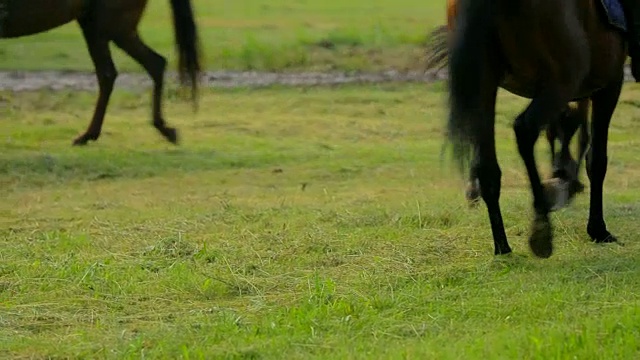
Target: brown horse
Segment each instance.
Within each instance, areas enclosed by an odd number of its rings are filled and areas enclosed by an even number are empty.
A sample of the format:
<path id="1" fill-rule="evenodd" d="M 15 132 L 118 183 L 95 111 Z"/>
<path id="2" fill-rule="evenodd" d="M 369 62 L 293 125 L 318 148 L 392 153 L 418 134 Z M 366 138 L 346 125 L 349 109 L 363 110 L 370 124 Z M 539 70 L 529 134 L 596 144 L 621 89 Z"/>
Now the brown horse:
<path id="1" fill-rule="evenodd" d="M 74 140 L 74 145 L 84 145 L 90 140 L 97 140 L 100 134 L 107 107 L 117 75 L 117 71 L 113 62 L 109 46 L 111 41 L 139 63 L 146 71 L 152 79 L 154 84 L 152 113 L 154 126 L 166 139 L 173 143 L 177 143 L 177 130 L 167 126 L 162 114 L 162 96 L 166 59 L 147 46 L 141 39 L 138 30 L 138 25 L 148 0 L 7 0 L 0 0 L 0 37 L 15 38 L 44 32 L 76 20 L 80 26 L 94 65 L 99 85 L 99 94 L 92 120 L 86 132 Z M 194 19 L 191 0 L 171 0 L 176 41 L 179 58 L 178 65 L 181 83 L 191 87 L 194 103 L 197 99 L 197 87 L 200 68 L 200 58 L 197 28 Z"/>
<path id="2" fill-rule="evenodd" d="M 533 197 L 534 218 L 529 239 L 530 248 L 537 257 L 550 257 L 553 251 L 553 232 L 549 214 L 552 205 L 546 199 L 534 156 L 534 146 L 541 130 L 549 120 L 557 117 L 569 101 L 590 98 L 592 106 L 591 127 L 591 145 L 587 154 L 587 174 L 591 184 L 587 233 L 594 242 L 613 242 L 617 239 L 608 231 L 603 214 L 603 185 L 607 169 L 607 153 L 608 131 L 612 115 L 617 105 L 623 82 L 623 67 L 627 55 L 624 33 L 608 24 L 599 0 L 462 0 L 452 38 L 452 44 L 449 56 L 449 84 L 450 106 L 447 133 L 457 159 L 464 165 L 472 154 L 472 170 L 479 179 L 483 199 L 487 207 L 494 241 L 495 254 L 511 253 L 505 232 L 499 202 L 501 182 L 501 171 L 497 160 L 495 144 L 495 107 L 498 88 L 502 86 L 515 94 L 532 100 L 528 107 L 515 119 L 514 126 L 518 150 L 527 171 Z"/>
<path id="3" fill-rule="evenodd" d="M 558 118 L 551 120 L 546 129 L 547 140 L 550 146 L 551 156 L 551 162 L 553 169 L 553 178 L 560 178 L 568 181 L 569 191 L 568 198 L 554 200 L 559 205 L 563 205 L 572 199 L 574 195 L 583 191 L 584 186 L 579 179 L 580 168 L 589 144 L 588 121 L 589 99 L 582 99 L 576 102 L 576 106 L 569 104 Z M 446 10 L 447 14 L 447 25 L 438 27 L 429 34 L 430 41 L 427 48 L 427 70 L 432 69 L 439 71 L 447 65 L 448 54 L 458 9 L 458 0 L 447 0 Z M 472 171 L 465 194 L 470 205 L 476 205 L 479 201 L 481 192 L 479 181 L 476 175 Z M 580 129 L 577 161 L 573 159 L 570 149 L 570 144 L 575 134 Z M 561 148 L 559 153 L 555 152 L 556 139 L 560 142 Z M 548 197 L 559 196 L 560 192 L 548 191 Z M 560 164 L 572 164 L 564 169 Z"/>

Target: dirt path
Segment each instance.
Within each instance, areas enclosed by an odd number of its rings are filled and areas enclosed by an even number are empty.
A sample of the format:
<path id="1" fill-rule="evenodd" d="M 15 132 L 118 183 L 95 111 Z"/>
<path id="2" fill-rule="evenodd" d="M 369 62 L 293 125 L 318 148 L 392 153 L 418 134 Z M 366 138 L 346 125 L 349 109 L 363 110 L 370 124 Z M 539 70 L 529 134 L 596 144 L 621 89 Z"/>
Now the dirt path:
<path id="1" fill-rule="evenodd" d="M 273 85 L 296 86 L 333 85 L 351 83 L 417 82 L 428 82 L 444 76 L 431 73 L 412 73 L 402 74 L 397 72 L 348 74 L 344 73 L 275 73 L 218 71 L 206 73 L 203 78 L 203 86 L 215 88 L 253 87 L 261 87 Z M 27 91 L 43 89 L 56 90 L 97 90 L 97 82 L 94 73 L 82 72 L 40 71 L 34 72 L 0 71 L 0 90 Z M 140 89 L 151 87 L 151 81 L 145 74 L 137 73 L 119 74 L 116 85 L 117 88 Z M 171 78 L 171 83 L 175 83 L 176 78 L 174 73 L 169 73 L 167 77 Z"/>
<path id="2" fill-rule="evenodd" d="M 421 82 L 426 83 L 446 79 L 445 70 L 438 74 L 431 72 L 424 73 L 420 72 L 401 73 L 396 71 L 390 71 L 378 73 L 316 73 L 312 72 L 302 73 L 275 73 L 218 71 L 205 73 L 203 85 L 213 88 L 260 87 L 275 85 L 295 86 L 334 85 L 353 83 Z M 21 91 L 28 91 L 44 89 L 53 90 L 94 90 L 98 88 L 94 73 L 84 72 L 40 71 L 32 72 L 8 71 L 0 71 L 0 90 Z M 116 85 L 117 88 L 138 89 L 144 89 L 151 86 L 151 80 L 144 74 L 128 73 L 119 75 Z M 632 81 L 629 68 L 625 67 L 625 81 Z M 175 73 L 167 75 L 175 82 Z"/>

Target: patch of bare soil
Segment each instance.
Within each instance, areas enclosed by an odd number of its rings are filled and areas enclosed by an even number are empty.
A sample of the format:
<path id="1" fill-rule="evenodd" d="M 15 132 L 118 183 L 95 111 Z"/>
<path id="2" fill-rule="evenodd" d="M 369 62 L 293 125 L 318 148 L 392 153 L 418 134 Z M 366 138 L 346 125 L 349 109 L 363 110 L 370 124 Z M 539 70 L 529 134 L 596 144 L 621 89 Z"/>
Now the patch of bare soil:
<path id="1" fill-rule="evenodd" d="M 209 88 L 263 87 L 276 85 L 283 86 L 303 86 L 336 85 L 355 83 L 381 83 L 400 82 L 427 83 L 447 79 L 446 70 L 421 72 L 400 72 L 391 70 L 377 73 L 349 73 L 331 72 L 327 73 L 315 72 L 288 73 L 218 71 L 208 72 L 203 75 L 202 85 Z M 97 82 L 94 72 L 48 71 L 0 71 L 0 90 L 11 91 L 55 90 L 83 90 L 95 91 L 97 87 Z M 151 87 L 151 79 L 144 73 L 125 73 L 119 75 L 116 84 L 116 88 L 137 89 L 145 89 Z M 625 81 L 633 81 L 628 65 L 625 69 Z M 175 83 L 176 77 L 174 73 L 170 73 L 166 76 L 171 83 Z"/>
<path id="2" fill-rule="evenodd" d="M 276 85 L 285 86 L 302 86 L 335 85 L 354 83 L 422 82 L 430 82 L 446 78 L 445 73 L 436 74 L 432 72 L 418 72 L 402 73 L 395 71 L 390 71 L 378 73 L 325 73 L 315 72 L 293 73 L 245 72 L 222 71 L 206 72 L 202 79 L 202 85 L 209 88 L 263 87 Z M 0 71 L 0 90 L 11 91 L 56 90 L 96 90 L 98 86 L 95 74 L 91 72 L 45 71 Z M 152 83 L 150 78 L 144 73 L 126 73 L 118 75 L 115 88 L 138 89 L 149 88 Z M 167 77 L 172 84 L 177 81 L 175 73 L 168 73 Z"/>

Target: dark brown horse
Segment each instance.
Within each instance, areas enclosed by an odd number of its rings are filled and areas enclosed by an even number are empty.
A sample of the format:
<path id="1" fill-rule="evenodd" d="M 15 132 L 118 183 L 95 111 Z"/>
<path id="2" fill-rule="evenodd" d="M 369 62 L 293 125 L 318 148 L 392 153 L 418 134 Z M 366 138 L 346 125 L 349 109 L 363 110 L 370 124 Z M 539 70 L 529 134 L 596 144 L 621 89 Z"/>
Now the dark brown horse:
<path id="1" fill-rule="evenodd" d="M 162 114 L 162 96 L 166 59 L 147 46 L 141 39 L 138 30 L 138 25 L 148 0 L 0 0 L 0 31 L 0 37 L 13 38 L 37 34 L 63 25 L 75 20 L 79 23 L 95 68 L 99 86 L 99 95 L 92 120 L 86 132 L 74 140 L 74 145 L 84 145 L 90 140 L 97 140 L 100 135 L 105 114 L 117 75 L 117 71 L 113 62 L 109 46 L 111 41 L 139 63 L 147 71 L 154 83 L 152 112 L 153 124 L 166 139 L 173 143 L 177 143 L 177 133 L 175 129 L 167 126 Z M 197 87 L 200 68 L 198 35 L 192 9 L 191 0 L 170 0 L 173 12 L 173 20 L 179 60 L 178 68 L 182 84 L 191 86 L 193 100 L 197 101 Z"/>
<path id="2" fill-rule="evenodd" d="M 550 146 L 551 156 L 551 162 L 553 169 L 553 178 L 560 178 L 568 181 L 569 189 L 568 198 L 556 201 L 559 205 L 563 205 L 572 199 L 574 195 L 583 191 L 584 186 L 579 179 L 580 168 L 589 144 L 588 121 L 589 99 L 582 99 L 576 102 L 576 107 L 569 103 L 558 118 L 551 119 L 546 128 L 547 140 Z M 433 30 L 429 35 L 429 41 L 427 45 L 427 64 L 426 69 L 439 71 L 447 66 L 447 62 L 452 33 L 455 27 L 455 21 L 458 11 L 458 0 L 447 0 L 446 12 L 447 16 L 447 24 Z M 479 181 L 476 175 L 472 171 L 465 194 L 470 205 L 475 205 L 479 202 L 481 193 Z M 570 150 L 570 144 L 575 134 L 580 129 L 577 162 L 573 157 Z M 556 140 L 560 142 L 560 152 L 555 152 Z M 551 197 L 562 194 L 550 191 L 547 193 Z M 561 164 L 571 164 L 573 165 L 562 168 Z"/>
<path id="3" fill-rule="evenodd" d="M 499 202 L 501 182 L 501 171 L 497 160 L 495 142 L 495 107 L 498 88 L 502 86 L 515 94 L 532 100 L 528 107 L 515 119 L 514 126 L 518 150 L 526 168 L 532 192 L 535 215 L 528 244 L 535 255 L 541 257 L 551 257 L 553 232 L 548 213 L 554 204 L 550 204 L 545 196 L 534 156 L 534 147 L 540 132 L 550 119 L 556 119 L 567 103 L 573 100 L 590 98 L 592 105 L 591 128 L 591 145 L 587 154 L 587 172 L 590 182 L 590 203 L 587 233 L 596 242 L 613 242 L 617 239 L 608 231 L 603 214 L 603 185 L 607 169 L 607 149 L 609 124 L 618 102 L 623 82 L 623 66 L 627 55 L 624 34 L 606 23 L 600 0 L 462 0 L 449 56 L 449 82 L 450 108 L 447 132 L 457 158 L 466 170 L 465 160 L 471 159 L 472 170 L 479 179 L 482 197 L 487 207 L 494 241 L 495 254 L 511 253 L 505 232 Z"/>

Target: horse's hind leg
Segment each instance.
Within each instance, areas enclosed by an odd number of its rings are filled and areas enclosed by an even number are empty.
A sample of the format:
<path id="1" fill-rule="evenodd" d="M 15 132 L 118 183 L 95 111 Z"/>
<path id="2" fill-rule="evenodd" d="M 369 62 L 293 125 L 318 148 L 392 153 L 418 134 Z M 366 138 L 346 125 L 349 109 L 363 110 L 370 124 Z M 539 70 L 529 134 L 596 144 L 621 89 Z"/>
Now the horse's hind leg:
<path id="1" fill-rule="evenodd" d="M 536 256 L 546 258 L 552 255 L 552 228 L 548 215 L 551 207 L 546 197 L 537 168 L 534 155 L 534 147 L 541 130 L 549 119 L 558 118 L 566 101 L 552 91 L 545 91 L 541 97 L 534 98 L 528 108 L 515 119 L 514 128 L 517 140 L 518 149 L 527 171 L 534 200 L 533 205 L 536 213 L 529 241 L 530 247 Z"/>
<path id="2" fill-rule="evenodd" d="M 565 137 L 562 131 L 565 130 L 564 122 L 571 120 L 568 116 L 572 115 L 570 108 L 568 115 L 562 114 L 562 115 L 551 119 L 546 129 L 546 137 L 550 146 L 551 160 L 551 164 L 554 168 L 554 178 L 557 174 L 556 166 L 558 161 L 555 151 L 555 140 L 559 139 L 563 148 L 564 155 L 568 154 L 569 158 L 572 160 L 571 155 L 568 149 L 564 147 L 565 143 Z M 479 202 L 481 195 L 480 183 L 473 165 L 471 168 L 467 187 L 465 191 L 465 195 L 470 207 L 475 207 Z M 557 190 L 553 189 L 553 183 L 549 183 L 548 188 L 548 194 L 549 200 L 555 203 L 560 203 L 564 200 L 558 200 L 566 195 L 560 194 Z M 575 131 L 574 129 L 569 137 L 568 142 L 569 144 Z M 576 179 L 577 184 L 572 184 L 577 188 L 582 184 Z M 579 192 L 579 190 L 572 190 L 575 192 Z M 577 166 L 579 167 L 579 162 Z"/>
<path id="3" fill-rule="evenodd" d="M 467 188 L 465 192 L 465 196 L 468 202 L 470 207 L 474 207 L 477 206 L 481 197 L 480 183 L 478 178 L 476 172 L 475 166 L 472 165 L 470 172 Z"/>
<path id="4" fill-rule="evenodd" d="M 482 125 L 477 128 L 480 133 L 476 134 L 478 140 L 474 145 L 474 155 L 473 164 L 471 170 L 472 178 L 477 179 L 477 186 L 482 198 L 486 204 L 491 226 L 494 243 L 494 254 L 498 255 L 511 253 L 511 249 L 508 243 L 505 231 L 499 203 L 501 190 L 501 178 L 502 174 L 498 163 L 495 144 L 495 107 L 497 92 L 497 85 L 493 89 L 488 86 L 484 90 L 482 105 L 484 107 L 480 113 L 482 118 L 477 119 Z"/>
<path id="5" fill-rule="evenodd" d="M 91 122 L 85 133 L 75 139 L 73 145 L 85 145 L 90 140 L 96 140 L 99 138 L 105 114 L 117 75 L 117 71 L 113 62 L 109 46 L 109 39 L 104 36 L 97 28 L 92 18 L 84 18 L 79 20 L 83 35 L 88 47 L 89 52 L 95 68 L 99 86 L 99 94 Z"/>
<path id="6" fill-rule="evenodd" d="M 545 181 L 545 187 L 549 196 L 549 202 L 553 204 L 552 211 L 568 205 L 579 190 L 581 185 L 578 179 L 579 175 L 579 167 L 578 163 L 573 157 L 571 151 L 571 143 L 574 136 L 580 125 L 580 114 L 577 108 L 567 106 L 566 110 L 562 114 L 554 127 L 556 130 L 556 136 L 560 142 L 560 151 L 557 153 L 552 149 L 553 162 L 552 163 L 553 171 L 551 179 Z"/>
<path id="7" fill-rule="evenodd" d="M 561 139 L 562 144 L 561 153 L 559 158 L 560 162 L 557 167 L 564 177 L 569 183 L 569 196 L 573 197 L 576 193 L 584 191 L 584 185 L 580 182 L 579 177 L 580 165 L 586 149 L 586 140 L 588 143 L 588 133 L 584 133 L 587 121 L 587 117 L 588 103 L 585 105 L 582 99 L 577 108 L 571 110 L 561 125 L 563 129 L 563 135 Z M 573 137 L 580 128 L 579 139 L 579 147 L 576 161 L 571 154 L 570 145 Z"/>
<path id="8" fill-rule="evenodd" d="M 590 237 L 596 242 L 615 242 L 617 240 L 607 229 L 603 216 L 603 185 L 607 170 L 607 166 L 608 158 L 607 154 L 608 134 L 610 122 L 618 101 L 622 85 L 622 79 L 610 87 L 599 91 L 592 97 L 592 140 L 587 162 L 587 173 L 591 184 L 590 191 L 590 204 L 587 231 Z"/>
<path id="9" fill-rule="evenodd" d="M 589 146 L 590 140 L 588 124 L 588 108 L 590 103 L 589 99 L 584 99 L 578 102 L 578 108 L 576 116 L 576 120 L 579 121 L 579 151 L 577 161 L 577 171 L 575 183 L 575 191 L 580 192 L 584 191 L 584 185 L 579 179 L 579 173 L 581 165 L 586 155 Z"/>
<path id="10" fill-rule="evenodd" d="M 152 79 L 154 84 L 153 97 L 153 125 L 166 139 L 172 143 L 176 144 L 178 140 L 177 131 L 173 128 L 167 127 L 162 114 L 162 96 L 164 81 L 164 76 L 167 63 L 166 59 L 147 46 L 140 38 L 138 33 L 133 33 L 128 35 L 118 37 L 114 39 L 115 44 L 143 66 Z"/>
<path id="11" fill-rule="evenodd" d="M 551 159 L 551 165 L 553 166 L 555 164 L 556 152 L 555 154 L 556 139 L 560 138 L 559 129 L 559 123 L 563 120 L 564 114 L 557 118 L 551 120 L 546 129 L 545 134 L 546 132 L 546 137 L 550 147 Z"/>

